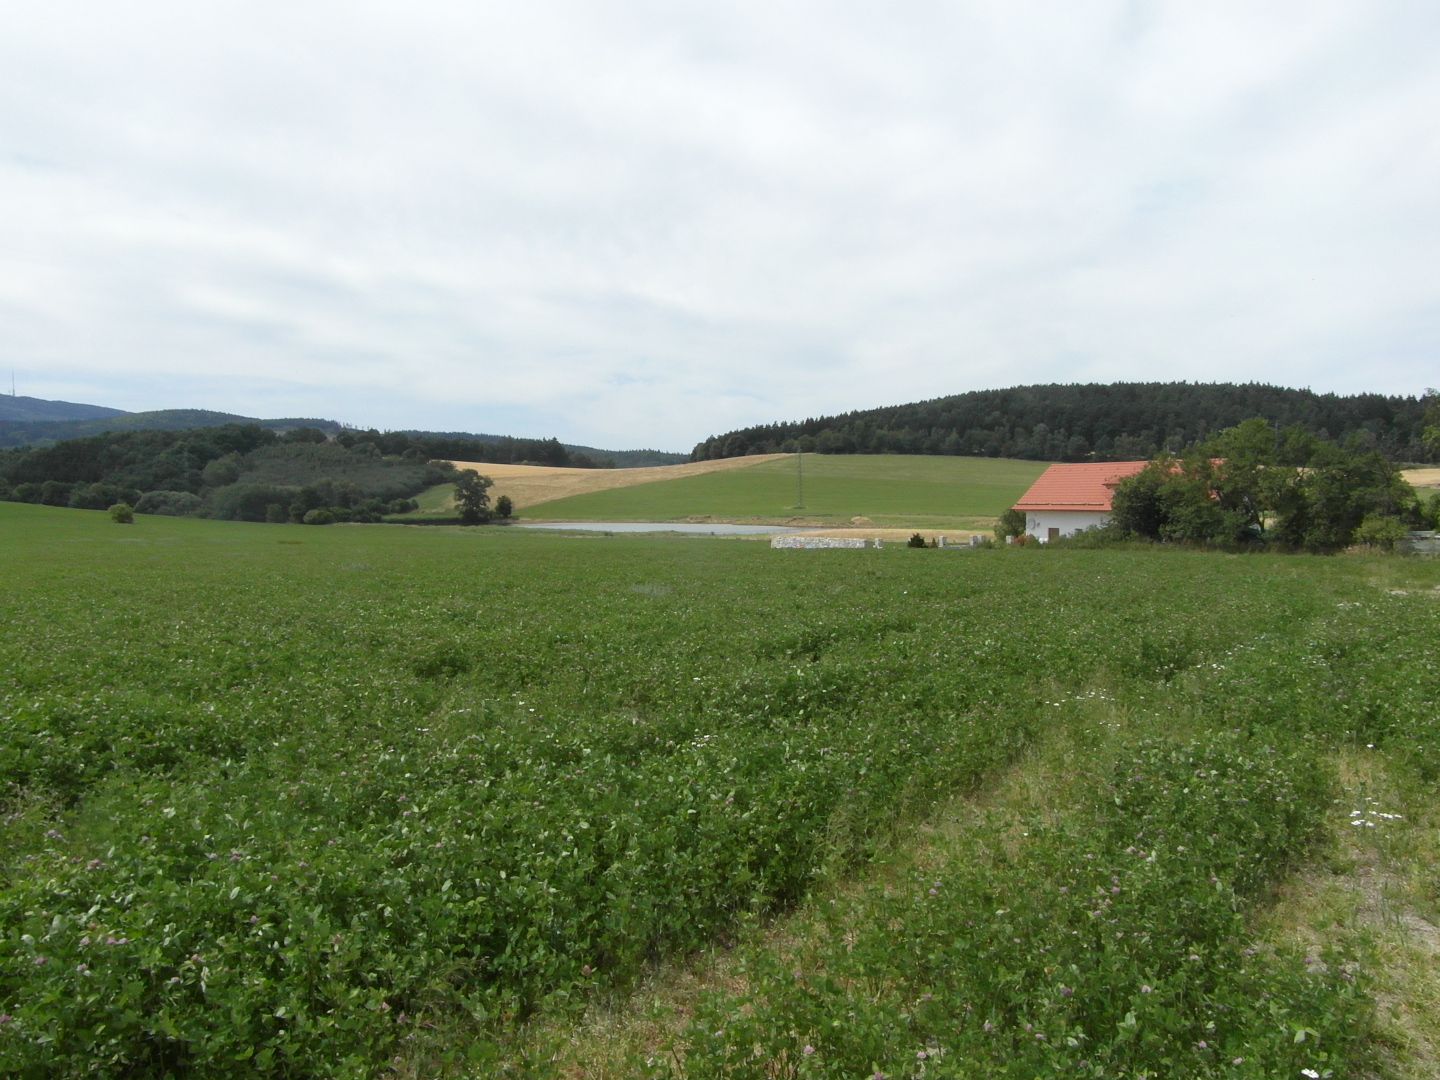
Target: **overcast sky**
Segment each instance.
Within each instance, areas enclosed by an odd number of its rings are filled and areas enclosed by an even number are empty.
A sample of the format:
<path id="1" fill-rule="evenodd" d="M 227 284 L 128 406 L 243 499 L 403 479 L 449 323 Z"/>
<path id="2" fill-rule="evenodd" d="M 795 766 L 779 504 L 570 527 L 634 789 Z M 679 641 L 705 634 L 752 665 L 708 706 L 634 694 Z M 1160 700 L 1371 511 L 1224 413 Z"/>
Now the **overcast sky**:
<path id="1" fill-rule="evenodd" d="M 1440 378 L 1440 5 L 1431 0 L 846 2 L 607 3 L 259 0 L 205 2 L 10 0 L 0 7 L 0 364 L 15 367 L 20 393 L 131 408 L 202 407 L 262 416 L 313 415 L 368 426 L 543 435 L 612 448 L 681 449 L 736 426 L 1037 381 L 1259 380 L 1324 390 L 1417 393 Z"/>

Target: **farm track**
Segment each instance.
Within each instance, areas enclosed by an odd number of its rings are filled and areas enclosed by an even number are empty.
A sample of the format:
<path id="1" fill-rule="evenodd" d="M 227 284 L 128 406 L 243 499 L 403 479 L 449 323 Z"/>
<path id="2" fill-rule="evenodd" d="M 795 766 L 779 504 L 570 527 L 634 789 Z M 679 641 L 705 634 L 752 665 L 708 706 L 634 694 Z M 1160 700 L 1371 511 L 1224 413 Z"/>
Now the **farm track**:
<path id="1" fill-rule="evenodd" d="M 567 1080 L 625 1080 L 653 1072 L 657 1065 L 673 1061 L 683 1077 L 684 1033 L 699 1000 L 708 993 L 742 994 L 748 987 L 746 964 L 756 953 L 802 955 L 825 929 L 817 914 L 825 905 L 854 894 L 865 885 L 894 879 L 901 870 L 919 865 L 935 866 L 944 857 L 936 850 L 949 839 L 993 814 L 1023 806 L 1053 806 L 1066 789 L 1062 767 L 1069 741 L 1057 724 L 1023 758 L 986 780 L 975 792 L 960 795 L 896 830 L 890 845 L 859 873 L 823 883 L 802 907 L 764 924 L 751 923 L 739 929 L 736 940 L 684 959 L 656 966 L 631 995 L 599 1003 L 568 1028 L 538 1031 L 535 1046 L 549 1054 Z"/>
<path id="2" fill-rule="evenodd" d="M 1375 1029 L 1369 1052 L 1357 1075 L 1367 1080 L 1429 1080 L 1440 1075 L 1440 914 L 1437 910 L 1437 868 L 1440 864 L 1440 804 L 1433 789 L 1380 755 L 1353 748 L 1333 757 L 1342 787 L 1330 821 L 1330 847 L 1280 887 L 1273 907 L 1264 914 L 1263 930 L 1270 938 L 1291 940 L 1312 953 L 1346 943 L 1362 952 L 1374 983 Z M 1396 816 L 1383 818 L 1363 810 L 1382 808 Z M 1357 808 L 1373 825 L 1355 825 Z"/>
<path id="3" fill-rule="evenodd" d="M 783 965 L 803 966 L 834 930 L 820 913 L 866 888 L 895 887 L 906 872 L 943 875 L 955 850 L 974 850 L 973 834 L 1007 837 L 1010 846 L 1037 817 L 1061 822 L 1084 795 L 1076 778 L 1105 765 L 1137 734 L 1135 719 L 1103 702 L 1051 728 L 1023 758 L 1000 772 L 975 793 L 958 797 L 896 836 L 896 844 L 859 875 L 822 885 L 802 907 L 767 925 L 751 925 L 735 943 L 655 968 L 630 997 L 595 1004 L 568 1028 L 545 1028 L 535 1041 L 567 1080 L 621 1080 L 672 1069 L 675 1077 L 685 1078 L 685 1033 L 706 995 L 744 996 L 751 988 L 748 973 L 758 955 L 781 956 Z M 1385 760 L 1372 754 L 1349 752 L 1332 758 L 1345 792 L 1332 815 L 1328 839 L 1249 916 L 1265 948 L 1298 948 L 1308 953 L 1346 948 L 1363 956 L 1376 985 L 1377 1027 L 1359 1077 L 1368 1080 L 1431 1080 L 1440 1073 L 1440 929 L 1416 905 L 1434 914 L 1433 879 L 1425 877 L 1440 860 L 1440 840 L 1433 824 L 1440 819 L 1432 793 L 1410 789 L 1408 800 L 1390 779 Z M 1404 808 L 1409 819 L 1388 821 L 1390 832 L 1379 834 L 1354 824 L 1347 807 L 1365 804 L 1378 794 L 1394 809 Z"/>

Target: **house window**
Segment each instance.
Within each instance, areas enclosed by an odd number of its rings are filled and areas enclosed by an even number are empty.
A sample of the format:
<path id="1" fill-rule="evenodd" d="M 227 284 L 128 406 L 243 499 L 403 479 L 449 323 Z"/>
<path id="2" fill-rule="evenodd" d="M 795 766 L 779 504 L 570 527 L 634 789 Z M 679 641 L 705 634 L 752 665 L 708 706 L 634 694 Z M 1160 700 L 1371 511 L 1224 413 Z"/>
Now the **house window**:
<path id="1" fill-rule="evenodd" d="M 1060 534 L 1060 529 L 1052 527 L 1048 529 L 1048 540 L 1053 541 L 1059 538 Z"/>

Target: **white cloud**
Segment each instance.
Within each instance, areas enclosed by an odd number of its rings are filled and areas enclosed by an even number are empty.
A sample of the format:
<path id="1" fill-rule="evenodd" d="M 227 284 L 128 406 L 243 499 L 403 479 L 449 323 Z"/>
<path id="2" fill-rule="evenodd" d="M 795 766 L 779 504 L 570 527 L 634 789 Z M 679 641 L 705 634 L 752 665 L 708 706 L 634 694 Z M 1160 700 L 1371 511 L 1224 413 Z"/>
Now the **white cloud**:
<path id="1" fill-rule="evenodd" d="M 1415 392 L 1436 378 L 1440 159 L 1440 10 L 1417 2 L 1312 2 L 725 3 L 178 3 L 15 0 L 0 10 L 0 344 L 30 393 L 136 408 L 199 406 L 263 415 L 322 415 L 364 424 L 543 434 L 602 445 L 681 447 L 733 426 L 1022 382 L 1130 379 L 1258 379 L 1321 389 Z"/>

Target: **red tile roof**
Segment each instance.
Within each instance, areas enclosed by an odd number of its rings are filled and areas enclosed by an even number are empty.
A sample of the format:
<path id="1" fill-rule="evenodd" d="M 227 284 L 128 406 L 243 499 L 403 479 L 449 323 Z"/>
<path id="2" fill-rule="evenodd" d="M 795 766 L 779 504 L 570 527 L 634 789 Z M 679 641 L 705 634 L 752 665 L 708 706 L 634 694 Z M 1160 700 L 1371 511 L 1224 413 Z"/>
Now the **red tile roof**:
<path id="1" fill-rule="evenodd" d="M 1057 464 L 1049 466 L 1013 507 L 1019 511 L 1110 511 L 1113 491 L 1119 481 L 1142 470 L 1149 463 L 1145 461 L 1124 461 L 1120 462 Z"/>

